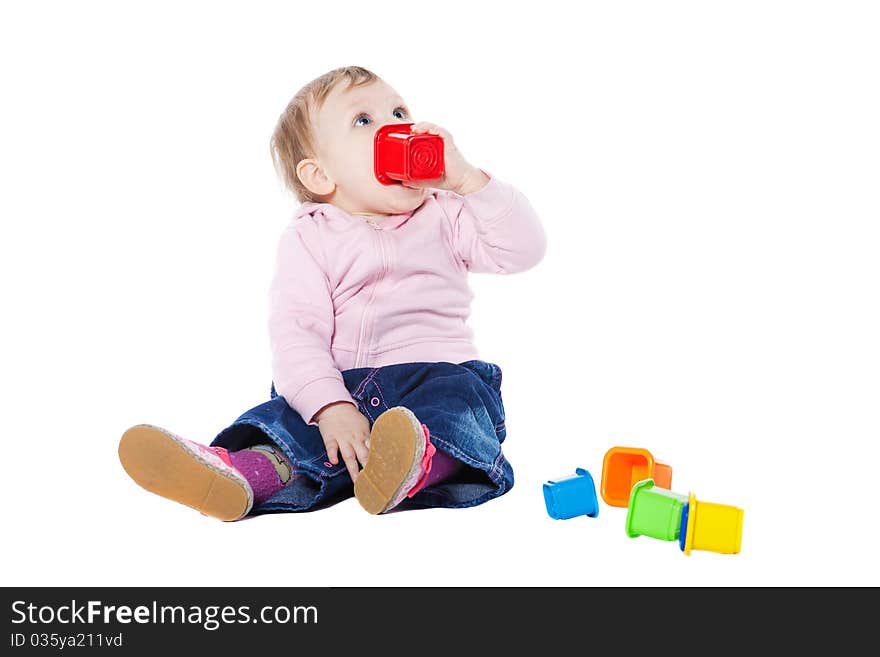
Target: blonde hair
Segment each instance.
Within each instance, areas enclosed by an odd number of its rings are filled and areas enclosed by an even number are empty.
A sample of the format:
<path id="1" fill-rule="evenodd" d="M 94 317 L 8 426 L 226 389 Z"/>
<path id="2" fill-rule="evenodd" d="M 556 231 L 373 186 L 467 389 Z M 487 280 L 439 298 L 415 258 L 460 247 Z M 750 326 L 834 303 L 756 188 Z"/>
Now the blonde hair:
<path id="1" fill-rule="evenodd" d="M 309 82 L 299 90 L 289 102 L 279 118 L 270 141 L 270 151 L 275 169 L 288 189 L 290 189 L 300 202 L 320 202 L 320 198 L 307 189 L 299 179 L 296 173 L 297 164 L 304 159 L 316 156 L 314 146 L 310 111 L 317 111 L 323 104 L 329 93 L 342 81 L 347 81 L 350 87 L 362 86 L 380 79 L 377 75 L 365 68 L 357 66 L 347 66 L 334 69 Z"/>

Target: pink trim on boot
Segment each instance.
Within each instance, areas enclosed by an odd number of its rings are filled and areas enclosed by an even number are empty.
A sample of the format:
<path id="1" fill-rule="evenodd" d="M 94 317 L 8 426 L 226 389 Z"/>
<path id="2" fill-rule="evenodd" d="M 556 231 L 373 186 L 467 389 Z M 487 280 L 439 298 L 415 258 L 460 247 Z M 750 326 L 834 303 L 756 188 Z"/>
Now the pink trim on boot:
<path id="1" fill-rule="evenodd" d="M 430 436 L 428 428 L 425 424 L 421 424 L 425 438 L 425 450 L 420 464 L 421 476 L 411 489 L 407 492 L 407 497 L 411 498 L 425 486 L 431 469 L 432 462 L 432 458 L 436 452 L 436 449 L 430 441 Z"/>
<path id="2" fill-rule="evenodd" d="M 206 451 L 212 452 L 218 456 L 225 464 L 237 470 L 233 464 L 228 454 L 228 449 L 218 446 L 210 446 L 195 442 L 196 441 L 187 441 L 192 444 L 196 445 Z"/>

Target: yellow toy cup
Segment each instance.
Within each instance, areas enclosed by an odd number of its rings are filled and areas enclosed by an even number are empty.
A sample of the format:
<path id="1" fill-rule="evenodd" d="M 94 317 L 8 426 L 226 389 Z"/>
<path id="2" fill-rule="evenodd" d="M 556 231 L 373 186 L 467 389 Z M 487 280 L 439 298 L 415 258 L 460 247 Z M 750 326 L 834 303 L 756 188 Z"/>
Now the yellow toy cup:
<path id="1" fill-rule="evenodd" d="M 681 530 L 679 534 L 680 547 L 686 555 L 690 555 L 691 550 L 700 550 L 726 554 L 735 554 L 740 553 L 743 517 L 744 513 L 743 508 L 697 500 L 693 492 L 688 495 L 688 502 L 682 513 Z"/>

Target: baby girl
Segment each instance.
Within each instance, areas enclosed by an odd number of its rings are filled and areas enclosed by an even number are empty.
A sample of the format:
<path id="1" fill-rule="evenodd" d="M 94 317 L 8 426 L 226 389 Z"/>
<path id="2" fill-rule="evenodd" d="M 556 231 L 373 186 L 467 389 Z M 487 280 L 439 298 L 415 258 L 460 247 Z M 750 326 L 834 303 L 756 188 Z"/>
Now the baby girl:
<path id="1" fill-rule="evenodd" d="M 546 241 L 539 218 L 522 192 L 466 161 L 449 132 L 434 124 L 413 122 L 404 100 L 387 83 L 368 70 L 355 66 L 336 69 L 310 82 L 294 96 L 279 119 L 271 140 L 274 165 L 301 205 L 280 236 L 269 294 L 269 329 L 272 378 L 269 400 L 243 413 L 208 444 L 188 440 L 155 425 L 140 424 L 127 429 L 119 442 L 119 457 L 126 472 L 144 489 L 225 522 L 266 513 L 311 510 L 354 496 L 367 513 L 380 514 L 392 509 L 475 506 L 506 493 L 514 484 L 513 470 L 500 448 L 506 434 L 499 365 L 479 359 L 467 322 L 472 295 L 467 279 L 469 272 L 508 274 L 530 269 L 543 258 Z M 382 125 L 412 123 L 411 132 L 436 134 L 444 140 L 444 176 L 423 182 L 380 183 L 374 172 L 374 136 Z"/>

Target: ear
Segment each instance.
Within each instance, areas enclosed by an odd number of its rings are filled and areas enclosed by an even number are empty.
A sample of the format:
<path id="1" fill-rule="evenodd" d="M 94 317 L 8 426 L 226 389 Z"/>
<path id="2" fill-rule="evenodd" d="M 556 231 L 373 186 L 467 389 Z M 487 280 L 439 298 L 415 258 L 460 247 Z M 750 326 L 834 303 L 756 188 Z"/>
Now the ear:
<path id="1" fill-rule="evenodd" d="M 335 189 L 335 184 L 328 176 L 324 170 L 317 161 L 311 158 L 301 160 L 297 165 L 296 170 L 298 178 L 306 188 L 314 194 L 320 196 L 326 196 L 332 193 Z"/>

